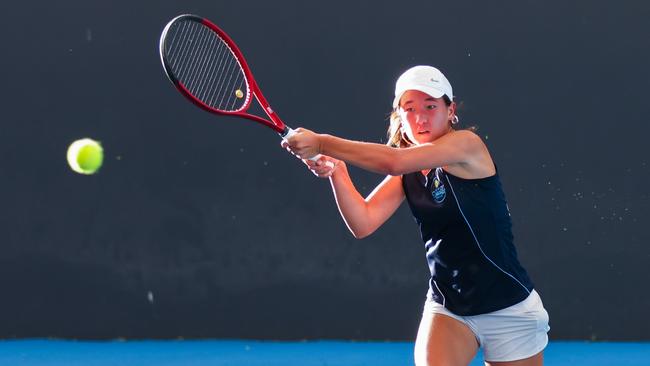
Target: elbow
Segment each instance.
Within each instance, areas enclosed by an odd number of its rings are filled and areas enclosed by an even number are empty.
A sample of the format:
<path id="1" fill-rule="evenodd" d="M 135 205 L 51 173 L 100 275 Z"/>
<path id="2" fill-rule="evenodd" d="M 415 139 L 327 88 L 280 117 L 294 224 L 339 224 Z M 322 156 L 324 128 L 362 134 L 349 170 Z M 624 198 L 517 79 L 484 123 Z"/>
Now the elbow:
<path id="1" fill-rule="evenodd" d="M 386 174 L 392 176 L 399 176 L 408 173 L 404 169 L 403 151 L 396 149 L 392 149 L 391 153 L 385 161 L 383 174 Z"/>
<path id="2" fill-rule="evenodd" d="M 350 228 L 350 231 L 355 239 L 363 239 L 371 235 L 371 234 L 376 230 L 369 227 L 361 227 L 357 228 Z"/>
<path id="3" fill-rule="evenodd" d="M 383 172 L 381 173 L 392 176 L 399 176 L 403 174 L 398 167 L 389 167 Z"/>
<path id="4" fill-rule="evenodd" d="M 363 239 L 369 236 L 370 234 L 370 232 L 352 231 L 352 234 L 355 239 Z"/>
<path id="5" fill-rule="evenodd" d="M 381 167 L 379 172 L 377 173 L 384 174 L 393 176 L 397 175 L 400 175 L 398 159 L 397 159 L 390 157 L 385 160 Z"/>
<path id="6" fill-rule="evenodd" d="M 381 173 L 392 176 L 399 176 L 404 174 L 405 173 L 403 167 L 400 162 L 399 159 L 394 159 L 386 163 L 385 171 Z"/>

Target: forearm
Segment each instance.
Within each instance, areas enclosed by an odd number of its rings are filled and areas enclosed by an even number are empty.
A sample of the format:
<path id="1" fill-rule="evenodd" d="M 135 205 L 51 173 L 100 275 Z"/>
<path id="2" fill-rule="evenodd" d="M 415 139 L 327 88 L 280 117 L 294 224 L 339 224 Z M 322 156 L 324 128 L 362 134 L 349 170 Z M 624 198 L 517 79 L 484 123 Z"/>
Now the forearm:
<path id="1" fill-rule="evenodd" d="M 348 162 L 365 170 L 381 174 L 390 175 L 397 175 L 401 174 L 397 170 L 400 165 L 399 161 L 400 155 L 399 150 L 382 144 L 353 141 L 344 139 L 330 135 L 320 135 L 320 152 L 325 155 L 331 156 L 337 159 Z"/>
<path id="2" fill-rule="evenodd" d="M 361 238 L 369 235 L 372 231 L 369 227 L 368 217 L 369 217 L 367 204 L 365 200 L 355 187 L 350 177 L 346 166 L 344 162 L 340 162 L 335 172 L 330 178 L 330 182 L 333 192 L 340 214 L 351 233 L 357 238 Z"/>

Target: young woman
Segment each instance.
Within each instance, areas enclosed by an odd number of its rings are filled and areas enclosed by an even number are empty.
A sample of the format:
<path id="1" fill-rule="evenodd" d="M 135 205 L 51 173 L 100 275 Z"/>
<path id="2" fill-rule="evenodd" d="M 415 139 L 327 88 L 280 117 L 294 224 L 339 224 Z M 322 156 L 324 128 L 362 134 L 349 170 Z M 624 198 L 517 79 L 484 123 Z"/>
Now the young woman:
<path id="1" fill-rule="evenodd" d="M 416 339 L 414 356 L 416 365 L 468 365 L 482 346 L 486 365 L 538 366 L 543 364 L 543 351 L 548 341 L 548 315 L 526 272 L 518 261 L 512 235 L 510 215 L 495 165 L 486 146 L 476 134 L 468 130 L 457 130 L 453 127 L 458 120 L 451 86 L 446 78 L 438 69 L 428 66 L 416 66 L 406 71 L 397 81 L 389 134 L 389 146 L 348 140 L 299 128 L 297 134 L 283 143 L 284 147 L 301 159 L 307 159 L 320 153 L 324 156 L 315 162 L 303 160 L 317 176 L 329 178 L 343 220 L 356 238 L 362 238 L 371 234 L 393 214 L 405 197 L 419 226 L 431 274 L 422 318 Z M 346 162 L 369 171 L 388 175 L 365 200 L 353 185 L 347 170 Z"/>

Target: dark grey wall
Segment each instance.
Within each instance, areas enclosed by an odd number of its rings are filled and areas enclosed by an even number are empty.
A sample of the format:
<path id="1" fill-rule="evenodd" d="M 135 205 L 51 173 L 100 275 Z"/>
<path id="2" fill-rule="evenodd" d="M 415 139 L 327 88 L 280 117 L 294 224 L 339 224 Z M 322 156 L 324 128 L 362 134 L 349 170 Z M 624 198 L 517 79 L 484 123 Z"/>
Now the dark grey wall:
<path id="1" fill-rule="evenodd" d="M 2 2 L 2 89 L 0 224 L 0 337 L 58 336 L 79 338 L 154 337 L 413 339 L 427 285 L 427 271 L 422 244 L 406 206 L 370 239 L 354 241 L 339 218 L 326 181 L 316 179 L 280 147 L 277 135 L 252 123 L 209 115 L 182 99 L 164 77 L 157 54 L 158 37 L 166 21 L 184 11 L 204 15 L 227 30 L 241 46 L 267 98 L 288 123 L 354 139 L 383 142 L 394 80 L 407 67 L 421 63 L 438 65 L 453 83 L 464 125 L 477 125 L 498 164 L 509 200 L 520 258 L 531 274 L 551 315 L 552 339 L 649 340 L 648 248 L 649 180 L 646 109 L 650 78 L 649 33 L 650 4 L 642 1 L 504 1 L 400 1 L 263 1 L 67 1 Z M 64 157 L 69 142 L 86 136 L 101 140 L 107 153 L 105 165 L 96 176 L 79 176 L 69 170 Z M 369 193 L 382 177 L 351 170 L 363 194 Z"/>

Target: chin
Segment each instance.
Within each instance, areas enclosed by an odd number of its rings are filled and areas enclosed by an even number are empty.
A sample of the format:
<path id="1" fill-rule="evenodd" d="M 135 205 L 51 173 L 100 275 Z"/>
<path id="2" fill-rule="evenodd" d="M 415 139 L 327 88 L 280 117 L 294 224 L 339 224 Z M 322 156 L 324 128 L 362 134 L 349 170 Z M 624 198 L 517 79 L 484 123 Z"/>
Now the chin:
<path id="1" fill-rule="evenodd" d="M 428 134 L 417 135 L 415 139 L 419 144 L 426 143 L 428 143 L 434 141 L 433 135 L 430 133 L 426 133 Z"/>

